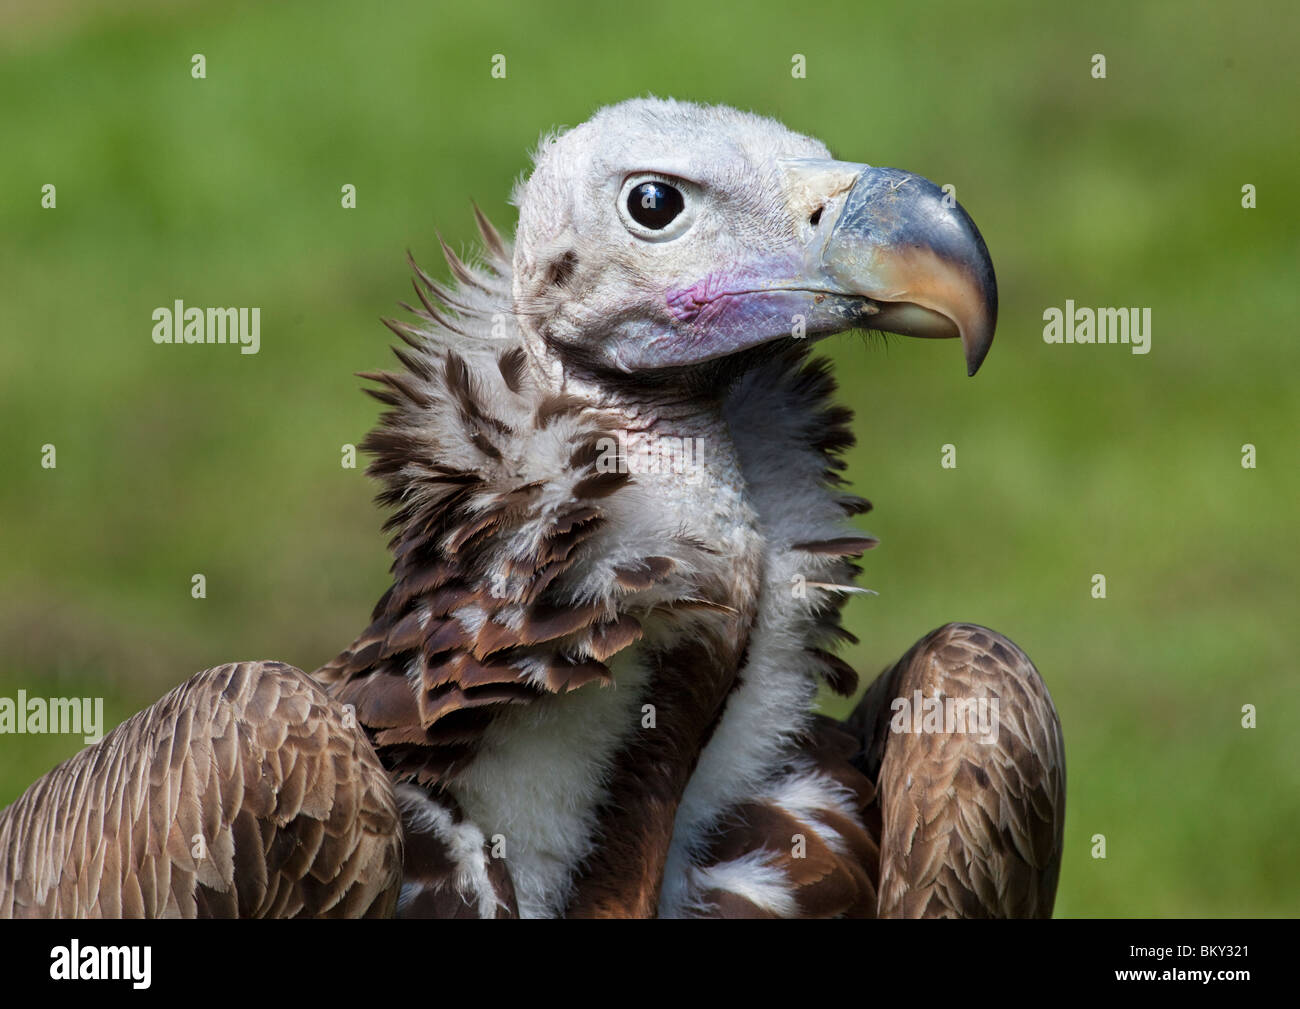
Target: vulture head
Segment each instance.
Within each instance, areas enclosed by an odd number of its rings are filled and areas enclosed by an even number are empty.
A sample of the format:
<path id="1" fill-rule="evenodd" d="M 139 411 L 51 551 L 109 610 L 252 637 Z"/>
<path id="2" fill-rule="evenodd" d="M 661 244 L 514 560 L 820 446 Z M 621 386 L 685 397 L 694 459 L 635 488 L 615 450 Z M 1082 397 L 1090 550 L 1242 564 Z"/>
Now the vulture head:
<path id="1" fill-rule="evenodd" d="M 516 192 L 519 215 L 513 266 L 513 303 L 531 356 L 551 371 L 602 377 L 633 376 L 640 381 L 701 373 L 696 366 L 783 341 L 864 328 L 916 336 L 961 338 L 969 374 L 974 374 L 989 349 L 996 321 L 997 293 L 992 265 L 981 235 L 963 208 L 931 181 L 908 172 L 833 159 L 825 145 L 766 118 L 726 108 L 643 98 L 606 108 L 582 125 L 541 144 L 533 174 Z"/>

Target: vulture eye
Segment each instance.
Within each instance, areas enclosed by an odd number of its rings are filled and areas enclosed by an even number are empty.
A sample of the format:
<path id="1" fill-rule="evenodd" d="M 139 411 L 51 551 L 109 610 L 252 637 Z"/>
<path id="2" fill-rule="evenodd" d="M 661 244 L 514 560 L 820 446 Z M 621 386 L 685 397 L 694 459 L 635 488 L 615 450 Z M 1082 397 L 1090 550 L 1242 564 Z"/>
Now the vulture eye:
<path id="1" fill-rule="evenodd" d="M 689 229 L 694 217 L 693 202 L 694 188 L 691 183 L 679 180 L 669 181 L 662 177 L 641 174 L 625 181 L 619 201 L 619 211 L 625 226 L 636 236 L 647 241 L 665 241 L 676 237 Z"/>
<path id="2" fill-rule="evenodd" d="M 634 187 L 629 194 L 627 200 L 628 212 L 636 222 L 649 229 L 658 231 L 668 226 L 684 209 L 684 198 L 677 188 L 660 181 L 646 181 Z"/>

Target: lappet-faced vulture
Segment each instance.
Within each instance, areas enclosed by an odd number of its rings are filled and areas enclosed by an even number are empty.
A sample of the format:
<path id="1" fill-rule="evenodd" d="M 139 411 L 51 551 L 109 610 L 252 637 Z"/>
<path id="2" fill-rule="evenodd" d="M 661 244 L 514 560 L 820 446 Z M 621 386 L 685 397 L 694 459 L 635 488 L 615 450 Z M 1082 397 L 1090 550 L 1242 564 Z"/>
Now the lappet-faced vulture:
<path id="1" fill-rule="evenodd" d="M 208 669 L 41 779 L 0 817 L 0 912 L 13 915 L 802 916 L 1049 916 L 1063 840 L 1064 762 L 1059 721 L 1038 672 L 1017 645 L 985 627 L 950 623 L 926 636 L 877 680 L 843 724 L 813 713 L 819 683 L 849 696 L 858 677 L 831 649 L 850 636 L 838 620 L 861 554 L 875 542 L 847 520 L 871 507 L 843 490 L 838 454 L 853 441 L 825 362 L 809 356 L 814 338 L 859 327 L 960 340 L 972 375 L 994 336 L 997 287 L 984 241 L 963 209 L 918 175 L 832 159 L 823 144 L 752 114 L 656 99 L 620 103 L 540 145 L 533 174 L 516 192 L 520 221 L 511 246 L 479 215 L 484 263 L 472 267 L 446 249 L 454 284 L 445 287 L 416 268 L 416 323 L 394 323 L 400 371 L 368 375 L 388 410 L 366 443 L 392 515 L 393 582 L 355 642 L 310 677 L 276 662 Z"/>

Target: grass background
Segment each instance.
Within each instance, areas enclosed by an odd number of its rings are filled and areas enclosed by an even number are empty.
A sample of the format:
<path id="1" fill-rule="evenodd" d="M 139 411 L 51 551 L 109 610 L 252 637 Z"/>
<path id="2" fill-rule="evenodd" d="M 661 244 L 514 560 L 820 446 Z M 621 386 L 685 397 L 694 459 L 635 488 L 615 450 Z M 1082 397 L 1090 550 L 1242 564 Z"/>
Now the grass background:
<path id="1" fill-rule="evenodd" d="M 435 225 L 459 248 L 473 243 L 471 197 L 505 227 L 514 222 L 505 198 L 542 130 L 582 121 L 599 105 L 646 92 L 750 107 L 824 139 L 840 157 L 908 168 L 955 187 L 992 249 L 1003 298 L 998 338 L 979 378 L 968 381 L 953 343 L 829 341 L 860 438 L 849 471 L 877 509 L 861 522 L 882 539 L 863 580 L 881 595 L 851 605 L 848 625 L 864 639 L 847 657 L 872 674 L 944 620 L 976 620 L 1005 631 L 1038 662 L 1062 715 L 1070 763 L 1066 849 L 1057 912 L 1067 916 L 1295 915 L 1300 909 L 1300 690 L 1297 686 L 1297 262 L 1297 7 L 1293 4 L 1101 3 L 1074 10 L 1029 3 L 658 4 L 605 10 L 554 0 L 546 4 L 179 3 L 19 3 L 0 6 L 0 694 L 104 695 L 111 725 L 197 670 L 228 660 L 276 657 L 310 670 L 350 640 L 387 584 L 381 521 L 362 471 L 340 468 L 340 445 L 358 441 L 377 413 L 352 373 L 386 364 L 388 335 L 376 319 L 409 295 L 402 250 L 438 267 Z M 153 345 L 150 312 L 178 297 L 193 305 L 261 305 L 262 353 Z M 1042 311 L 1065 303 L 1152 308 L 1153 351 L 1043 344 Z M 0 805 L 80 745 L 76 737 L 0 736 Z M 958 469 L 939 467 L 940 445 L 958 445 Z M 191 573 L 207 574 L 208 599 L 190 598 Z M 357 210 L 339 208 L 342 184 L 357 186 Z M 1109 598 L 1090 598 L 1090 577 L 1105 573 Z M 39 208 L 44 183 L 57 185 L 57 210 Z M 207 79 L 190 78 L 191 54 L 206 54 Z M 492 54 L 507 55 L 507 79 L 490 78 Z M 57 470 L 40 468 L 43 444 L 57 445 Z M 1090 77 L 1092 53 L 1107 56 L 1107 79 Z M 791 78 L 791 54 L 807 56 L 807 79 Z M 1089 857 L 1093 834 L 1107 836 L 1107 859 Z M 1239 726 L 1245 703 L 1258 706 L 1258 728 Z M 1246 442 L 1258 446 L 1258 469 L 1239 464 Z M 1257 186 L 1258 209 L 1240 207 L 1245 183 Z"/>

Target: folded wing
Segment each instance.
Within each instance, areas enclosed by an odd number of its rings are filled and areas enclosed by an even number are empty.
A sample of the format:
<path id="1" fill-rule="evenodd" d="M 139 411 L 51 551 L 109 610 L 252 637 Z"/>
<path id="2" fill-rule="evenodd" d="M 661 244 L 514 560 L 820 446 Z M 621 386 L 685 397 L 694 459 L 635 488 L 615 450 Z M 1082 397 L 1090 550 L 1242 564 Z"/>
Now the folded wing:
<path id="1" fill-rule="evenodd" d="M 346 917 L 391 915 L 396 906 L 402 863 L 402 834 L 392 785 L 352 713 L 296 668 L 277 662 L 243 662 L 204 670 L 36 782 L 0 816 L 0 917 Z"/>

